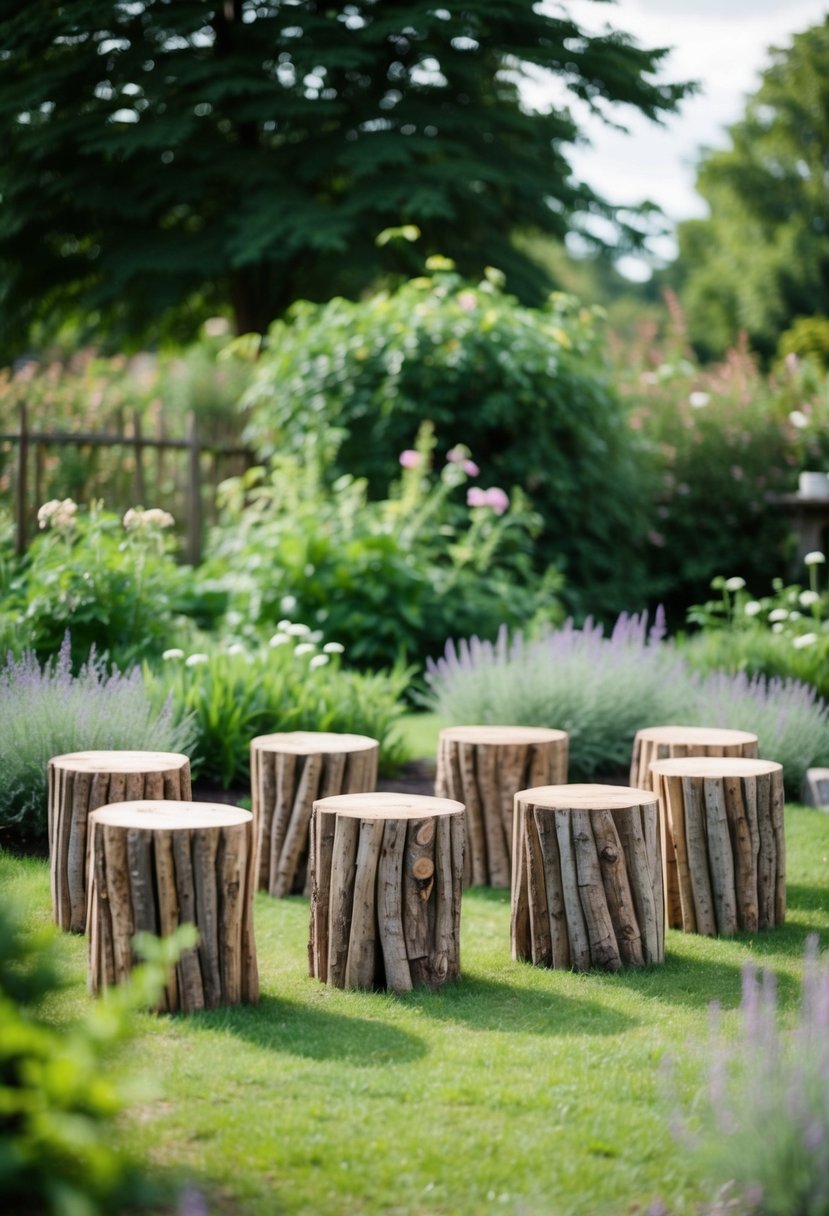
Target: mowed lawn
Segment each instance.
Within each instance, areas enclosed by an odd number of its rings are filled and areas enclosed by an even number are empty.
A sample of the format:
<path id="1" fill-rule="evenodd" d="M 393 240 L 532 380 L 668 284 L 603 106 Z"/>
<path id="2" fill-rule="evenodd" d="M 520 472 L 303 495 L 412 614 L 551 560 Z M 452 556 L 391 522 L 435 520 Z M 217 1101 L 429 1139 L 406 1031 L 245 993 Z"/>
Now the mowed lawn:
<path id="1" fill-rule="evenodd" d="M 472 889 L 463 896 L 462 981 L 435 994 L 423 991 L 403 997 L 329 990 L 307 976 L 307 900 L 256 898 L 256 928 L 262 989 L 259 1006 L 180 1017 L 141 1015 L 139 1035 L 125 1053 L 123 1065 L 155 1085 L 124 1120 L 124 1134 L 153 1170 L 198 1187 L 209 1213 L 452 1214 L 642 1214 L 658 1196 L 672 1213 L 692 1213 L 711 1193 L 693 1153 L 670 1134 L 677 1094 L 696 1125 L 705 1115 L 698 1098 L 708 1057 L 709 1003 L 716 999 L 727 1012 L 725 1027 L 736 1028 L 742 964 L 750 959 L 777 972 L 783 1017 L 791 1017 L 797 1005 L 805 939 L 816 930 L 829 946 L 829 814 L 794 806 L 787 809 L 788 911 L 785 927 L 760 935 L 718 940 L 668 933 L 665 966 L 610 975 L 543 971 L 510 959 L 508 893 Z M 49 919 L 48 864 L 0 854 L 0 884 L 38 922 Z M 65 1020 L 87 1008 L 85 939 L 66 936 L 60 945 L 68 988 L 50 1003 L 51 1016 Z M 665 1057 L 674 1059 L 673 1082 L 666 1080 Z"/>

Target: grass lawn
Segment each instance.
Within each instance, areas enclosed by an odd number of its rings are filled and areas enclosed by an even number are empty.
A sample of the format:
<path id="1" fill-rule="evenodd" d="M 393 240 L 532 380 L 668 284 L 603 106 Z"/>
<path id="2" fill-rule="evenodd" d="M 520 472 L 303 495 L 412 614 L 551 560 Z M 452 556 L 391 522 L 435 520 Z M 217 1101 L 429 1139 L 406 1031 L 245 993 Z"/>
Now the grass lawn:
<path id="1" fill-rule="evenodd" d="M 683 1101 L 689 1105 L 703 1077 L 711 999 L 733 1012 L 739 1000 L 741 964 L 751 958 L 777 972 L 782 1006 L 791 1013 L 797 1002 L 805 937 L 815 929 L 829 942 L 829 814 L 792 806 L 788 809 L 789 879 L 787 925 L 768 934 L 716 940 L 669 933 L 665 966 L 610 975 L 544 971 L 510 960 L 508 894 L 474 889 L 463 896 L 462 981 L 436 994 L 420 992 L 403 997 L 331 991 L 306 976 L 307 900 L 256 898 L 256 924 L 263 995 L 259 1006 L 185 1017 L 144 1016 L 124 1064 L 156 1078 L 158 1095 L 131 1111 L 124 1128 L 131 1142 L 155 1170 L 187 1179 L 204 1192 L 209 1213 L 413 1214 L 600 1214 L 643 1213 L 658 1195 L 673 1213 L 691 1213 L 709 1195 L 693 1155 L 672 1140 L 660 1061 L 674 1055 Z M 47 864 L 0 854 L 0 885 L 39 922 L 50 917 Z M 51 1015 L 63 1020 L 85 1009 L 85 940 L 66 936 L 60 946 L 68 988 L 51 1002 Z"/>

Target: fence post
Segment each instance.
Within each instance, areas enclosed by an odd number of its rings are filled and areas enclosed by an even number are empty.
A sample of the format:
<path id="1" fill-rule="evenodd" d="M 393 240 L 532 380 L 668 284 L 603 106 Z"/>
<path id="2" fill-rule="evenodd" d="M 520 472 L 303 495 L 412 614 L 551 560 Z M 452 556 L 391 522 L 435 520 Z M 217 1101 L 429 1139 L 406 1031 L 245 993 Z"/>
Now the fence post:
<path id="1" fill-rule="evenodd" d="M 202 518 L 200 484 L 200 453 L 196 412 L 190 412 L 188 419 L 188 465 L 186 515 L 186 559 L 189 564 L 195 566 L 199 564 L 201 557 Z"/>
<path id="2" fill-rule="evenodd" d="M 18 447 L 16 509 L 16 541 L 15 548 L 18 556 L 24 555 L 26 549 L 27 533 L 27 522 L 26 517 L 27 497 L 28 435 L 27 409 L 25 403 L 21 401 L 19 409 L 19 440 Z"/>
<path id="3" fill-rule="evenodd" d="M 140 413 L 134 409 L 133 414 L 133 425 L 134 437 L 133 441 L 135 466 L 134 482 L 135 498 L 136 505 L 146 508 L 143 468 L 143 440 Z"/>

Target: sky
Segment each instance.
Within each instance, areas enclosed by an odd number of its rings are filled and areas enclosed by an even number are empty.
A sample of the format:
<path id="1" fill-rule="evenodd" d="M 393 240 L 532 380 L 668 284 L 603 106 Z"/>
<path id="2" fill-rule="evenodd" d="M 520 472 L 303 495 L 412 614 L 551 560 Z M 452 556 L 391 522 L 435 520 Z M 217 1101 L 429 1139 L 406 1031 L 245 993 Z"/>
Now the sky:
<path id="1" fill-rule="evenodd" d="M 829 2 L 816 0 L 619 0 L 615 3 L 598 3 L 593 0 L 566 0 L 566 12 L 593 33 L 607 24 L 631 34 L 644 46 L 674 48 L 664 62 L 664 79 L 700 81 L 700 93 L 684 102 L 678 114 L 659 127 L 633 112 L 617 111 L 619 118 L 629 127 L 630 135 L 618 134 L 591 120 L 586 124 L 593 146 L 575 149 L 570 157 L 574 172 L 612 202 L 623 204 L 649 199 L 661 207 L 672 222 L 706 214 L 705 204 L 694 191 L 695 167 L 702 147 L 728 147 L 725 128 L 742 117 L 746 96 L 758 87 L 761 72 L 768 63 L 767 47 L 790 45 L 792 36 L 829 16 Z M 654 252 L 668 259 L 674 253 L 672 240 L 654 241 Z M 643 268 L 627 260 L 626 271 L 634 277 L 643 277 Z"/>

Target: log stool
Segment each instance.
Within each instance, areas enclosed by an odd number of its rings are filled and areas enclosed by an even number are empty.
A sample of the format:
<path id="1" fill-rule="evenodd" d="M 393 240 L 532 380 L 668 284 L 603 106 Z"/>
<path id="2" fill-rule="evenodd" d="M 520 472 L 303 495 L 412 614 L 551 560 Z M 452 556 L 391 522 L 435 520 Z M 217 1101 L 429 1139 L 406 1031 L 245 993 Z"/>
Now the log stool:
<path id="1" fill-rule="evenodd" d="M 434 989 L 459 975 L 460 918 L 465 830 L 464 807 L 455 801 L 433 797 L 378 792 L 326 798 L 315 802 L 311 828 L 312 893 L 309 950 L 309 974 L 335 987 L 407 991 L 422 983 Z"/>
<path id="2" fill-rule="evenodd" d="M 171 970 L 159 1010 L 188 1012 L 218 1006 L 257 1002 L 259 993 L 253 921 L 254 844 L 251 812 L 224 804 L 139 800 L 103 807 L 90 814 L 89 937 L 89 986 L 94 994 L 127 978 L 134 964 L 131 938 L 138 931 L 167 936 L 183 923 L 195 924 L 200 938 L 197 948 L 184 951 L 177 966 Z"/>
<path id="3" fill-rule="evenodd" d="M 447 728 L 440 732 L 437 762 L 436 795 L 462 801 L 467 812 L 467 854 L 464 877 L 465 885 L 487 885 L 497 888 L 510 888 L 514 796 L 520 789 L 567 782 L 569 735 L 563 730 L 526 727 L 477 725 Z"/>
<path id="4" fill-rule="evenodd" d="M 634 740 L 629 781 L 630 786 L 650 786 L 650 765 L 657 760 L 698 756 L 728 756 L 756 758 L 758 754 L 758 740 L 755 734 L 737 730 L 675 725 L 648 727 L 637 732 Z"/>
<path id="5" fill-rule="evenodd" d="M 664 926 L 661 855 L 658 804 L 655 793 L 641 789 L 595 784 L 571 784 L 523 790 L 516 794 L 511 933 L 513 958 L 544 966 L 585 971 L 595 967 L 614 972 L 624 965 L 664 963 Z"/>
<path id="6" fill-rule="evenodd" d="M 751 932 L 767 929 L 783 922 L 785 915 L 785 862 L 783 769 L 777 762 L 733 757 L 703 757 L 657 761 L 650 766 L 655 790 L 659 794 L 664 838 L 664 871 L 667 926 L 707 935 L 732 935 L 740 929 Z"/>
<path id="7" fill-rule="evenodd" d="M 191 794 L 190 762 L 184 754 L 147 751 L 106 750 L 71 753 L 52 758 L 48 765 L 48 830 L 50 857 L 53 920 L 64 930 L 83 933 L 85 929 L 87 898 L 87 825 L 89 813 L 102 806 L 123 801 L 148 798 L 157 799 L 190 800 Z"/>
<path id="8" fill-rule="evenodd" d="M 314 800 L 344 793 L 358 793 L 376 789 L 379 742 L 367 736 L 341 733 L 296 731 L 259 736 L 251 742 L 252 805 L 257 843 L 258 888 L 275 897 L 298 893 L 310 894 L 310 884 L 307 880 L 309 826 Z"/>

